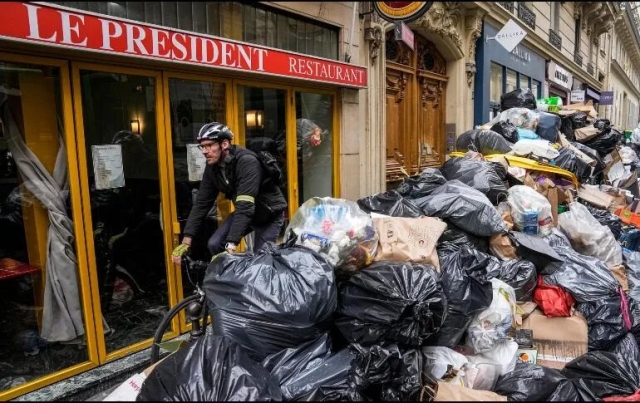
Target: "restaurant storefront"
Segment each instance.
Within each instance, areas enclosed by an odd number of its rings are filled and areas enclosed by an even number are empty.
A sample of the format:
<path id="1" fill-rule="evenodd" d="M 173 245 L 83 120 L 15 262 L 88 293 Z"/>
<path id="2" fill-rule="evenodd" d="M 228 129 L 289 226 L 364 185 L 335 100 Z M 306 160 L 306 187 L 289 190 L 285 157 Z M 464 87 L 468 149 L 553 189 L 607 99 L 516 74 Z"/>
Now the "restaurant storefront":
<path id="1" fill-rule="evenodd" d="M 255 151 L 268 150 L 279 160 L 287 180 L 281 187 L 289 202 L 288 217 L 307 199 L 314 196 L 340 197 L 341 88 L 366 88 L 367 69 L 338 61 L 338 30 L 289 16 L 282 23 L 280 11 L 239 3 L 121 3 L 121 13 L 97 8 L 115 3 L 83 3 L 90 11 L 69 8 L 50 3 L 0 2 L 0 299 L 4 307 L 0 339 L 0 399 L 7 400 L 148 347 L 155 329 L 167 309 L 193 290 L 184 272 L 170 262 L 171 251 L 181 240 L 181 232 L 198 189 L 203 162 L 193 142 L 201 125 L 215 120 L 227 123 L 235 134 L 237 143 Z M 212 231 L 233 207 L 221 197 L 207 218 L 206 231 Z M 246 19 L 241 28 L 220 16 L 236 12 L 239 6 Z M 172 325 L 169 338 L 189 330 L 184 317 Z M 183 27 L 179 8 L 191 4 L 191 26 Z M 168 22 L 164 18 L 174 14 L 151 6 L 175 4 L 178 21 Z M 195 257 L 207 255 L 205 234 L 194 245 Z M 306 40 L 290 42 L 291 21 L 297 22 L 297 37 Z M 256 45 L 259 31 L 264 33 L 264 42 Z M 209 19 L 216 15 L 217 27 Z"/>

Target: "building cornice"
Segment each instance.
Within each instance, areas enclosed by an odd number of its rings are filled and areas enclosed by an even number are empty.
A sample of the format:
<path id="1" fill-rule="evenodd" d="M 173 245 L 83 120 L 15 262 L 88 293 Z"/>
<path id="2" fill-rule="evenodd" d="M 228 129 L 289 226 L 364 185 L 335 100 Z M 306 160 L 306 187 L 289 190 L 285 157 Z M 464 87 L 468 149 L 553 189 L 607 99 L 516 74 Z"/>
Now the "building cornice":
<path id="1" fill-rule="evenodd" d="M 630 54 L 631 59 L 636 69 L 640 71 L 640 46 L 634 33 L 632 24 L 633 24 L 625 10 L 621 10 L 619 16 L 621 17 L 616 19 L 615 29 L 618 37 L 622 42 L 626 52 Z"/>
<path id="2" fill-rule="evenodd" d="M 485 19 L 501 28 L 509 19 L 513 19 L 527 34 L 522 42 L 533 50 L 550 59 L 560 64 L 565 68 L 569 69 L 573 74 L 577 78 L 582 82 L 597 90 L 602 90 L 602 84 L 584 70 L 576 65 L 573 59 L 573 54 L 566 54 L 551 45 L 531 29 L 520 21 L 512 14 L 508 12 L 496 3 L 484 3 L 489 6 L 483 8 L 483 2 L 474 2 L 479 7 L 488 10 Z"/>
<path id="3" fill-rule="evenodd" d="M 634 93 L 636 97 L 640 98 L 640 89 L 636 87 L 626 73 L 623 68 L 616 59 L 612 59 L 611 64 L 611 69 L 619 75 L 626 85 Z"/>

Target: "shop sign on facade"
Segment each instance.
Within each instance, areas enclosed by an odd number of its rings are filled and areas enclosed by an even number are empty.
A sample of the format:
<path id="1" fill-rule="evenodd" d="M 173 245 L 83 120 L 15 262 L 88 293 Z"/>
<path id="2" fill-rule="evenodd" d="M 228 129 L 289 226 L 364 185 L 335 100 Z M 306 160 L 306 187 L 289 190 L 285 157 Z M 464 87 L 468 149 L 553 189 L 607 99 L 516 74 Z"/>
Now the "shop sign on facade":
<path id="1" fill-rule="evenodd" d="M 585 91 L 583 90 L 574 90 L 572 91 L 571 92 L 571 97 L 570 99 L 571 103 L 584 103 L 585 99 Z"/>
<path id="2" fill-rule="evenodd" d="M 571 91 L 571 85 L 573 81 L 573 75 L 569 72 L 552 61 L 550 61 L 548 67 L 548 80 L 549 80 Z"/>
<path id="3" fill-rule="evenodd" d="M 599 103 L 601 106 L 612 105 L 613 105 L 614 97 L 614 92 L 612 91 L 602 91 L 600 95 Z"/>
<path id="4" fill-rule="evenodd" d="M 210 66 L 220 68 L 316 81 L 350 87 L 367 88 L 367 72 L 366 68 L 345 63 L 259 46 L 163 27 L 63 8 L 42 3 L 10 2 L 0 2 L 0 38 L 47 45 L 53 45 L 98 52 L 151 59 L 160 59 L 174 62 Z"/>
<path id="5" fill-rule="evenodd" d="M 390 22 L 408 22 L 416 20 L 426 13 L 432 6 L 434 2 L 414 2 L 392 1 L 378 1 L 373 3 L 374 10 L 384 19 Z"/>
<path id="6" fill-rule="evenodd" d="M 527 35 L 526 32 L 511 19 L 510 19 L 500 31 L 496 35 L 493 39 L 494 39 L 499 43 L 510 53 L 524 38 Z"/>
<path id="7" fill-rule="evenodd" d="M 395 40 L 404 42 L 411 50 L 414 50 L 414 34 L 405 23 L 401 22 L 397 22 L 395 25 Z"/>

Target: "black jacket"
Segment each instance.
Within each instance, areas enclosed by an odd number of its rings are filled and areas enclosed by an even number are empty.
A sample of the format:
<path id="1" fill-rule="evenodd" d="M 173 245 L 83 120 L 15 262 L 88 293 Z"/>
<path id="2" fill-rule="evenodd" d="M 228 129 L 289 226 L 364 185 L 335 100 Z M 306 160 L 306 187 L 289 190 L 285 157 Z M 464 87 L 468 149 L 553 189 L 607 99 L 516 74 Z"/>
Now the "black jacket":
<path id="1" fill-rule="evenodd" d="M 250 225 L 260 225 L 270 222 L 287 208 L 287 203 L 279 187 L 269 181 L 262 183 L 266 174 L 265 169 L 255 153 L 242 147 L 234 145 L 230 147 L 228 156 L 224 160 L 224 167 L 219 163 L 211 165 L 206 165 L 196 200 L 192 208 L 183 232 L 185 236 L 193 237 L 199 232 L 207 212 L 211 209 L 220 192 L 224 193 L 226 198 L 234 203 L 235 208 L 232 225 L 226 241 L 238 244 L 247 231 Z"/>

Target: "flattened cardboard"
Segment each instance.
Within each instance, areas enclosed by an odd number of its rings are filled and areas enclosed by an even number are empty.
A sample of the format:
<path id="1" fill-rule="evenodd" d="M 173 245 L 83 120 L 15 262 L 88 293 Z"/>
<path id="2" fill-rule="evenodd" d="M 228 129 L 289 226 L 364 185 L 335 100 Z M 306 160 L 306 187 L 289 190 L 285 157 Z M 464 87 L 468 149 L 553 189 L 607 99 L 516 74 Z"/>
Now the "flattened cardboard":
<path id="1" fill-rule="evenodd" d="M 614 199 L 611 195 L 596 189 L 581 186 L 578 190 L 578 197 L 597 207 L 604 209 L 608 209 L 612 203 Z"/>
<path id="2" fill-rule="evenodd" d="M 527 318 L 523 320 L 522 329 L 533 329 L 533 344 L 537 348 L 538 352 L 537 360 L 539 365 L 549 366 L 555 368 L 563 368 L 566 363 L 580 356 L 588 351 L 588 327 L 585 318 L 578 312 L 574 312 L 571 317 L 546 317 L 539 309 L 535 309 Z"/>
<path id="3" fill-rule="evenodd" d="M 506 396 L 499 395 L 494 392 L 482 390 L 476 390 L 442 381 L 438 381 L 438 389 L 434 401 L 508 401 Z"/>

